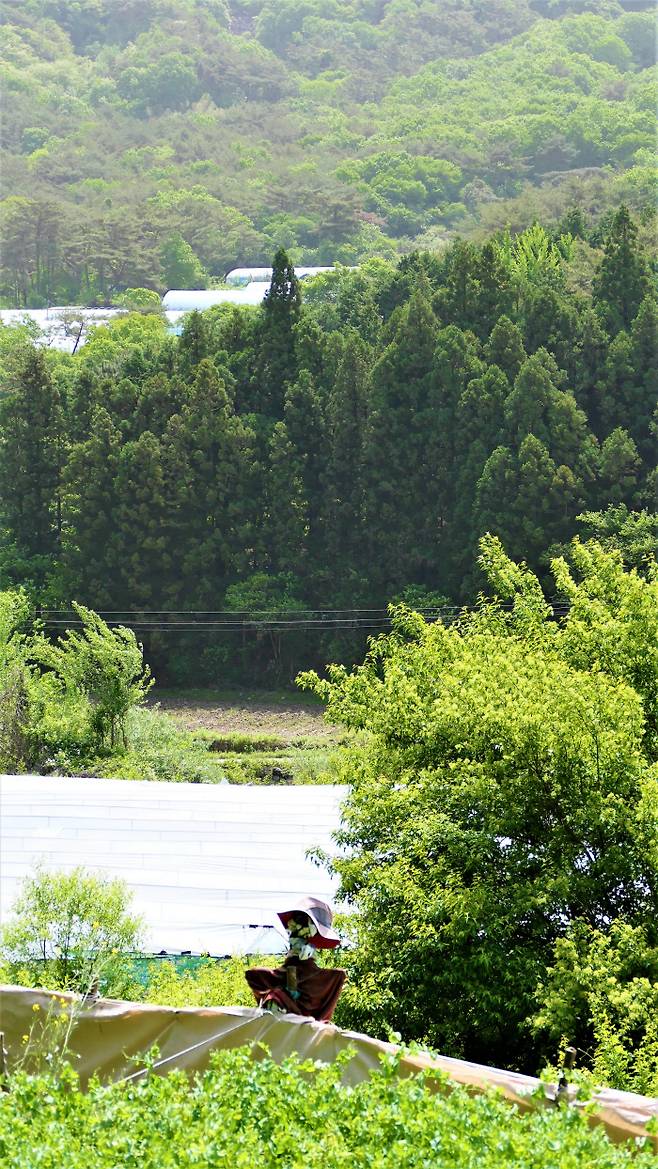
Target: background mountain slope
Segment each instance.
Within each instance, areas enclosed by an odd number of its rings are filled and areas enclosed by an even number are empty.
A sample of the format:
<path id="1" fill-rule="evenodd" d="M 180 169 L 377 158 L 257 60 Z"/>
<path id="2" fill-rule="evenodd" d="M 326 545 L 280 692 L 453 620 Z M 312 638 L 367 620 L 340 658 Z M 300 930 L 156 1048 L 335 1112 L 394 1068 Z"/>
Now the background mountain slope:
<path id="1" fill-rule="evenodd" d="M 653 36 L 651 12 L 629 11 L 615 1 L 452 0 L 199 0 L 7 0 L 1 7 L 4 26 L 3 264 L 0 291 L 7 305 L 92 300 L 134 285 L 158 288 L 218 280 L 235 263 L 267 263 L 276 247 L 286 246 L 295 260 L 356 262 L 374 254 L 392 256 L 413 246 L 435 246 L 456 233 L 469 236 L 504 226 L 524 227 L 536 217 L 555 222 L 577 201 L 594 220 L 623 199 L 637 211 L 653 198 Z"/>

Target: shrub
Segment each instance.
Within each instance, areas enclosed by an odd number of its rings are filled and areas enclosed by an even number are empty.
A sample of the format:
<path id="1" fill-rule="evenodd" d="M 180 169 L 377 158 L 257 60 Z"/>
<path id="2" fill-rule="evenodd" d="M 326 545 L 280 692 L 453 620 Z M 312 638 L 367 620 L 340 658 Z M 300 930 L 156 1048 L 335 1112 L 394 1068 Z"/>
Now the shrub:
<path id="1" fill-rule="evenodd" d="M 235 956 L 229 959 L 220 961 L 209 959 L 199 964 L 196 969 L 179 973 L 172 962 L 159 960 L 154 970 L 150 975 L 147 989 L 138 996 L 144 1001 L 169 1006 L 254 1006 L 254 998 L 243 974 L 248 967 L 259 963 L 260 959 Z"/>
<path id="2" fill-rule="evenodd" d="M 104 1087 L 93 1081 L 87 1094 L 80 1093 L 74 1072 L 67 1070 L 59 1082 L 48 1076 L 13 1075 L 11 1090 L 0 1103 L 0 1162 L 16 1169 L 33 1169 L 37 1149 L 40 1165 L 66 1165 L 67 1169 L 145 1169 L 163 1164 L 181 1169 L 212 1165 L 213 1169 L 273 1169 L 322 1163 L 324 1169 L 470 1169 L 576 1169 L 596 1165 L 598 1169 L 624 1169 L 656 1162 L 651 1153 L 612 1145 L 601 1128 L 589 1129 L 583 1117 L 571 1110 L 544 1110 L 521 1114 L 497 1095 L 472 1096 L 459 1086 L 445 1095 L 436 1092 L 446 1081 L 435 1073 L 399 1079 L 395 1058 L 387 1058 L 368 1079 L 350 1088 L 340 1084 L 344 1058 L 328 1066 L 291 1057 L 279 1066 L 267 1057 L 256 1063 L 247 1049 L 213 1053 L 209 1069 L 189 1082 L 183 1071 L 164 1076 L 148 1075 L 135 1082 Z"/>
<path id="3" fill-rule="evenodd" d="M 33 660 L 53 673 L 60 684 L 64 695 L 86 699 L 89 707 L 89 726 L 97 748 L 127 745 L 126 722 L 129 711 L 143 704 L 153 683 L 148 666 L 144 664 L 142 650 L 132 631 L 124 627 L 111 628 L 93 611 L 74 603 L 73 607 L 80 621 L 80 629 L 68 629 L 55 646 L 42 636 L 34 639 L 30 651 Z"/>
<path id="4" fill-rule="evenodd" d="M 77 867 L 68 873 L 40 870 L 25 880 L 13 909 L 13 916 L 0 928 L 0 956 L 11 981 L 86 993 L 96 979 L 105 994 L 119 996 L 127 991 L 131 982 L 126 954 L 139 946 L 142 921 L 129 912 L 131 895 L 124 881 L 102 879 Z"/>

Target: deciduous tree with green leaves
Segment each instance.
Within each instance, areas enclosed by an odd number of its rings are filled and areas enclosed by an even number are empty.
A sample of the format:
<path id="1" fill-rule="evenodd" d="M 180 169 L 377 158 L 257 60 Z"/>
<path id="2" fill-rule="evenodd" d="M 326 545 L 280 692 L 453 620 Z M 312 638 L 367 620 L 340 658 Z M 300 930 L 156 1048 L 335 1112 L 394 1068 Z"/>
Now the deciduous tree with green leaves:
<path id="1" fill-rule="evenodd" d="M 507 557 L 496 538 L 482 540 L 481 563 L 493 595 L 456 625 L 430 624 L 403 606 L 393 612 L 394 633 L 374 639 L 364 664 L 353 671 L 330 666 L 328 681 L 308 673 L 300 678 L 327 701 L 329 719 L 367 734 L 338 767 L 336 778 L 352 784 L 338 838 L 344 854 L 332 864 L 355 913 L 350 927 L 356 947 L 348 957 L 352 980 L 344 996 L 350 1022 L 364 1031 L 395 1027 L 407 1038 L 422 1038 L 449 1054 L 530 1070 L 555 1053 L 555 1029 L 533 1031 L 538 996 L 560 947 L 578 925 L 605 936 L 617 921 L 642 932 L 649 949 L 658 943 L 658 860 L 655 849 L 658 815 L 655 794 L 655 707 L 656 583 L 624 571 L 620 556 L 595 545 L 573 549 L 577 578 L 559 560 L 553 566 L 558 586 L 572 605 L 563 623 L 555 623 L 536 576 Z M 571 1039 L 584 1042 L 590 1025 L 588 1015 L 575 1011 Z"/>
<path id="2" fill-rule="evenodd" d="M 105 994 L 119 996 L 127 990 L 130 980 L 126 955 L 140 946 L 143 921 L 131 912 L 132 895 L 124 882 L 118 879 L 110 880 L 95 875 L 78 866 L 67 872 L 41 869 L 24 880 L 11 913 L 0 930 L 0 966 L 12 980 L 27 984 L 85 993 L 90 991 L 93 983 L 98 982 Z"/>

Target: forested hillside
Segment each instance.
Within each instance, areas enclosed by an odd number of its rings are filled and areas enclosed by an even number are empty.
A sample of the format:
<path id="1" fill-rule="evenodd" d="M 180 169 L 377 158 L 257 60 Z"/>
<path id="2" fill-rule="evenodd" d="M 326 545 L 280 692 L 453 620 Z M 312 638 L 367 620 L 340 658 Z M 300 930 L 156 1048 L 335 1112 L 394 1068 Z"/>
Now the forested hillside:
<path id="1" fill-rule="evenodd" d="M 596 222 L 623 199 L 637 214 L 652 199 L 655 92 L 652 77 L 654 35 L 650 5 L 603 0 L 184 0 L 3 0 L 4 120 L 1 298 L 9 306 L 104 302 L 127 287 L 195 286 L 220 279 L 236 263 L 268 263 L 276 247 L 285 246 L 295 261 L 349 263 L 442 244 L 456 234 L 479 238 L 498 228 L 524 229 L 536 218 L 555 224 L 575 201 Z"/>
<path id="2" fill-rule="evenodd" d="M 75 599 L 99 609 L 277 611 L 378 607 L 403 594 L 415 604 L 473 601 L 481 584 L 476 565 L 477 541 L 486 530 L 500 536 L 509 554 L 545 574 L 548 555 L 579 531 L 621 545 L 627 564 L 638 564 L 655 543 L 654 511 L 656 494 L 655 282 L 637 224 L 622 206 L 600 247 L 577 212 L 568 217 L 573 234 L 534 226 L 515 238 L 505 233 L 481 245 L 459 241 L 441 255 L 415 252 L 396 265 L 373 259 L 354 272 L 338 269 L 301 288 L 284 251 L 277 254 L 272 289 L 261 308 L 223 306 L 187 317 L 181 338 L 170 335 L 160 315 L 129 315 L 94 333 L 77 356 L 35 349 L 18 329 L 3 328 L 5 389 L 0 408 L 0 492 L 3 524 L 2 585 L 30 583 L 36 601 L 59 608 Z M 241 641 L 214 633 L 196 641 L 183 634 L 147 649 L 157 672 L 211 678 L 229 670 L 261 678 L 268 667 L 292 675 L 303 664 L 359 654 L 363 645 L 296 633 L 282 649 L 275 639 Z"/>

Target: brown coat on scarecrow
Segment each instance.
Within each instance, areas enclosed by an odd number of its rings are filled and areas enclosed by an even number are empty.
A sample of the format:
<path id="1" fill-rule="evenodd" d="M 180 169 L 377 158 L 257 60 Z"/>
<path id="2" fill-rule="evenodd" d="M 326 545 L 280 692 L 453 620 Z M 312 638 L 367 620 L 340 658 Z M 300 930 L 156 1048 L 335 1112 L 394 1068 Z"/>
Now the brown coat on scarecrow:
<path id="1" fill-rule="evenodd" d="M 318 966 L 314 956 L 317 949 L 335 948 L 341 941 L 332 928 L 332 911 L 325 902 L 311 897 L 304 897 L 292 909 L 277 913 L 288 933 L 290 947 L 282 966 L 274 969 L 260 967 L 247 970 L 245 976 L 259 1006 L 272 1011 L 312 1017 L 320 1021 L 330 1021 L 346 978 L 346 972 L 341 969 L 326 969 Z"/>

